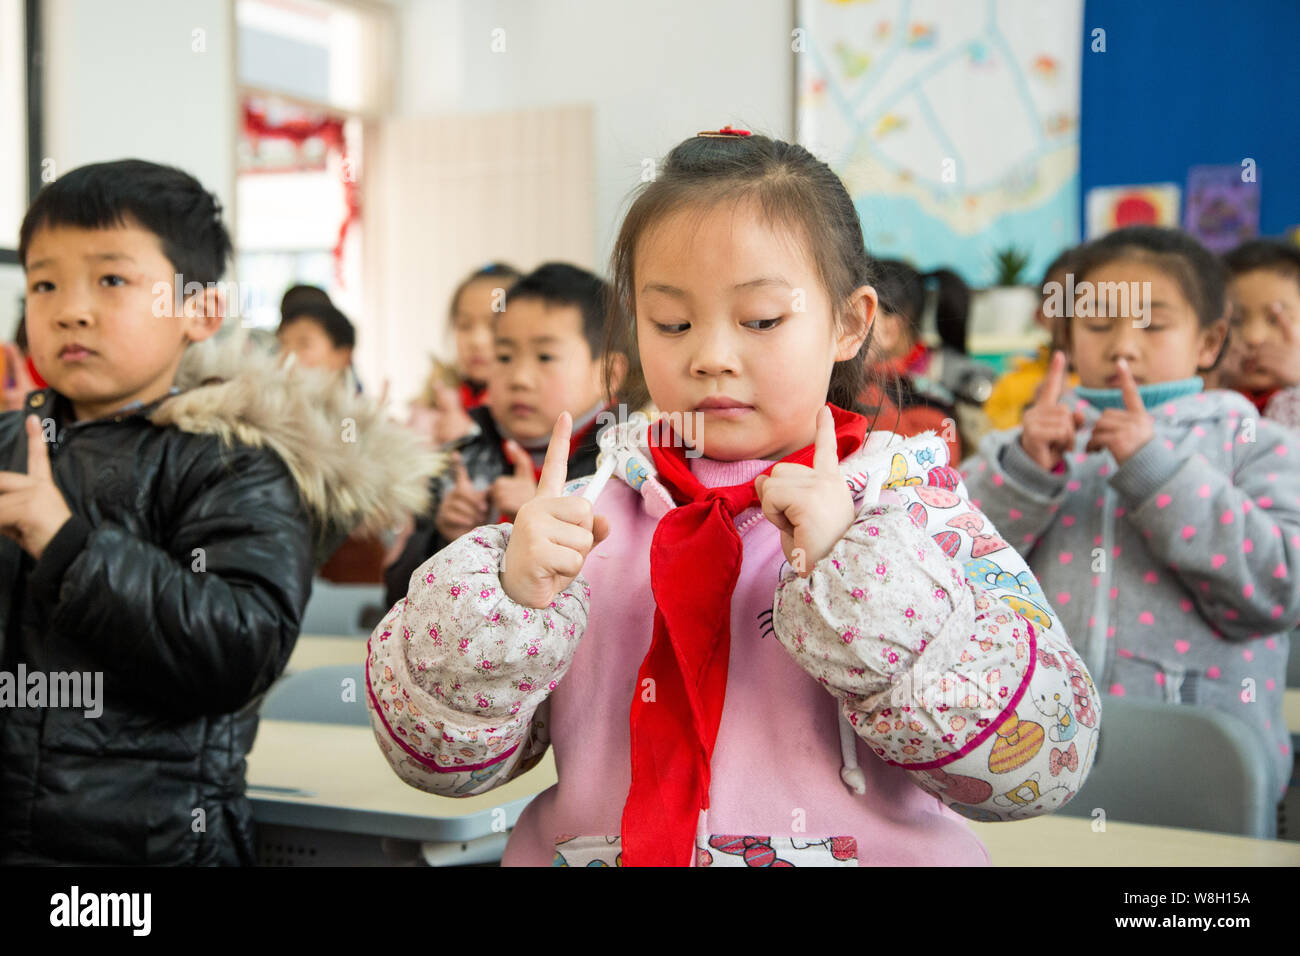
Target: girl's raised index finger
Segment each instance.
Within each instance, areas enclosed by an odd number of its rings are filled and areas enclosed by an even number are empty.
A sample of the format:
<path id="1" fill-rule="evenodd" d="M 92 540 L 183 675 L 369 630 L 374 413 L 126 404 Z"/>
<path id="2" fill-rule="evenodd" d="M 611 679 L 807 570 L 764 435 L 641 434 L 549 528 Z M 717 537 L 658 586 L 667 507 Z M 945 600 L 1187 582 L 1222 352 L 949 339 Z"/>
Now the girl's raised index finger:
<path id="1" fill-rule="evenodd" d="M 1041 396 L 1041 401 L 1045 403 L 1054 404 L 1058 402 L 1064 389 L 1066 360 L 1063 351 L 1058 350 L 1053 353 Z"/>
<path id="2" fill-rule="evenodd" d="M 1116 361 L 1119 369 L 1120 387 L 1125 406 L 1130 411 L 1145 411 L 1145 406 L 1141 397 L 1137 384 L 1125 359 L 1121 358 Z"/>
<path id="3" fill-rule="evenodd" d="M 566 410 L 557 418 L 548 447 L 537 488 L 537 497 L 560 497 L 567 478 L 567 461 L 571 436 L 572 418 Z"/>
<path id="4" fill-rule="evenodd" d="M 839 474 L 839 463 L 838 446 L 833 415 L 828 405 L 823 405 L 818 414 L 813 463 L 814 471 Z"/>

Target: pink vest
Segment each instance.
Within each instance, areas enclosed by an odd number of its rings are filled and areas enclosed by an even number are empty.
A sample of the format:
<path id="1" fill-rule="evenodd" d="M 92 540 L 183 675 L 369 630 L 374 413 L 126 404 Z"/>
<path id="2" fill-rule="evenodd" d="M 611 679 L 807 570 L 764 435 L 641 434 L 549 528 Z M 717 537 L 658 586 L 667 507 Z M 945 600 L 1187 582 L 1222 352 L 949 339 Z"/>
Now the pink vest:
<path id="1" fill-rule="evenodd" d="M 963 818 L 911 782 L 905 771 L 883 764 L 860 739 L 856 754 L 866 776 L 867 792 L 856 796 L 842 783 L 837 700 L 797 665 L 772 634 L 771 614 L 783 556 L 778 530 L 752 508 L 737 518 L 745 554 L 731 609 L 732 630 L 727 695 L 712 765 L 711 806 L 702 822 L 702 839 L 715 835 L 789 837 L 803 843 L 844 836 L 856 839 L 858 865 L 988 865 L 987 851 Z M 588 625 L 569 671 L 549 699 L 549 728 L 559 782 L 536 798 L 522 813 L 503 858 L 503 865 L 551 865 L 557 840 L 573 836 L 614 836 L 620 833 L 622 810 L 630 785 L 629 711 L 639 668 L 651 642 L 655 604 L 650 591 L 649 552 L 657 520 L 667 507 L 656 482 L 646 482 L 639 493 L 621 481 L 610 481 L 594 509 L 611 517 L 611 536 L 589 555 L 582 574 L 592 586 Z M 709 488 L 749 480 L 769 465 L 768 461 L 717 462 L 702 458 L 691 461 L 694 473 Z"/>

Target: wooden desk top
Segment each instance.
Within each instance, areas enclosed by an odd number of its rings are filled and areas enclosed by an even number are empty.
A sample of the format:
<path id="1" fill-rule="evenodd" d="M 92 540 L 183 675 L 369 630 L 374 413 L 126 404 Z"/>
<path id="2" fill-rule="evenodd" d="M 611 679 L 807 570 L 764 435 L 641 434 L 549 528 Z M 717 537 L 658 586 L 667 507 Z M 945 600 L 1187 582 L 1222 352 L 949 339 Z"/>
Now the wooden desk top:
<path id="1" fill-rule="evenodd" d="M 1300 842 L 1262 840 L 1239 836 L 1108 821 L 1104 832 L 1093 832 L 1091 818 L 1054 815 L 1007 823 L 970 823 L 973 830 L 985 844 L 995 866 L 1291 866 L 1300 866 Z"/>
<path id="2" fill-rule="evenodd" d="M 490 834 L 494 823 L 501 824 L 497 808 L 505 810 L 504 826 L 513 826 L 520 812 L 533 797 L 556 782 L 554 762 L 550 751 L 538 766 L 505 785 L 480 796 L 461 798 L 440 797 L 409 786 L 391 769 L 369 728 L 332 724 L 263 720 L 247 763 L 248 794 L 259 822 L 432 841 L 467 840 Z"/>
<path id="3" fill-rule="evenodd" d="M 1292 734 L 1300 734 L 1300 689 L 1287 688 L 1284 692 L 1283 710 L 1285 722 L 1288 729 Z M 1293 653 L 1300 653 L 1300 647 L 1293 648 Z"/>
<path id="4" fill-rule="evenodd" d="M 329 636 L 304 634 L 299 637 L 286 667 L 286 673 L 293 673 L 319 667 L 346 664 L 362 664 L 365 660 L 367 638 L 359 636 Z"/>
<path id="5" fill-rule="evenodd" d="M 502 808 L 511 827 L 530 798 L 556 782 L 555 766 L 550 751 L 537 767 L 501 788 L 480 796 L 458 799 L 434 796 L 408 786 L 392 771 L 367 727 L 263 720 L 248 762 L 249 793 L 258 822 L 431 841 L 466 840 L 492 833 L 493 809 Z M 1300 844 L 1109 821 L 1105 832 L 1093 832 L 1091 818 L 1049 816 L 1011 823 L 971 824 L 998 866 L 1113 866 L 1248 865 L 1300 866 Z"/>

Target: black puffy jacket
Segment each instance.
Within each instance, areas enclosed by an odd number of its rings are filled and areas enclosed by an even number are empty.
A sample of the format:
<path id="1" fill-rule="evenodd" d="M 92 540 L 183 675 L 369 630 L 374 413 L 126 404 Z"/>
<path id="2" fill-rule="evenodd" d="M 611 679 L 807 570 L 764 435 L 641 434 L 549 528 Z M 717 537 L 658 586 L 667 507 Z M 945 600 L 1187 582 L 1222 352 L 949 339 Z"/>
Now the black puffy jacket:
<path id="1" fill-rule="evenodd" d="M 357 523 L 394 522 L 401 507 L 422 502 L 429 458 L 405 459 L 413 472 L 387 511 L 372 493 L 365 516 L 337 506 L 339 492 L 321 481 L 367 480 L 364 457 L 374 444 L 320 440 L 336 428 L 318 415 L 338 410 L 297 395 L 285 375 L 245 355 L 256 368 L 117 417 L 72 423 L 67 400 L 48 389 L 28 396 L 26 409 L 54 422 L 57 438 L 49 447 L 53 477 L 73 514 L 36 563 L 9 538 L 0 538 L 0 668 L 12 674 L 102 672 L 102 714 L 87 718 L 84 707 L 0 707 L 0 863 L 165 864 L 245 864 L 253 862 L 253 832 L 244 783 L 245 757 L 255 738 L 259 699 L 281 673 L 295 643 L 316 560 Z M 26 471 L 25 411 L 0 414 L 0 469 Z M 354 398 L 352 424 L 375 425 Z M 284 422 L 286 411 L 305 416 L 313 405 L 317 421 Z M 370 436 L 391 448 L 395 435 Z"/>

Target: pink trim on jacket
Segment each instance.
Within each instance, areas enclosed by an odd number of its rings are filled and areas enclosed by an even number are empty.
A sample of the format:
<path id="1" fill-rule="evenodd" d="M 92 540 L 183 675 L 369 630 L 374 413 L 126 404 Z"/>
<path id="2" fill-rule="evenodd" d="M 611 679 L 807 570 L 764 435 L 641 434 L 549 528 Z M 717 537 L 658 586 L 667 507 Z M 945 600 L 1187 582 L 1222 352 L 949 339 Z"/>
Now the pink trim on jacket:
<path id="1" fill-rule="evenodd" d="M 375 712 L 388 734 L 390 739 L 412 758 L 426 768 L 439 773 L 453 773 L 483 769 L 499 763 L 508 757 L 518 748 L 518 742 L 496 758 L 475 764 L 466 764 L 444 767 L 417 752 L 396 734 L 384 716 L 382 707 L 372 689 L 370 678 L 370 656 L 368 652 L 366 662 L 365 677 L 367 694 Z"/>
<path id="2" fill-rule="evenodd" d="M 1011 698 L 1010 702 L 984 730 L 955 753 L 943 758 L 922 763 L 906 764 L 881 758 L 884 763 L 909 770 L 920 771 L 940 768 L 958 760 L 984 743 L 1016 710 L 1028 688 L 1037 666 L 1037 639 L 1035 630 L 1032 624 L 1026 621 L 1027 634 L 1029 639 L 1029 660 L 1025 676 L 1020 686 Z"/>

